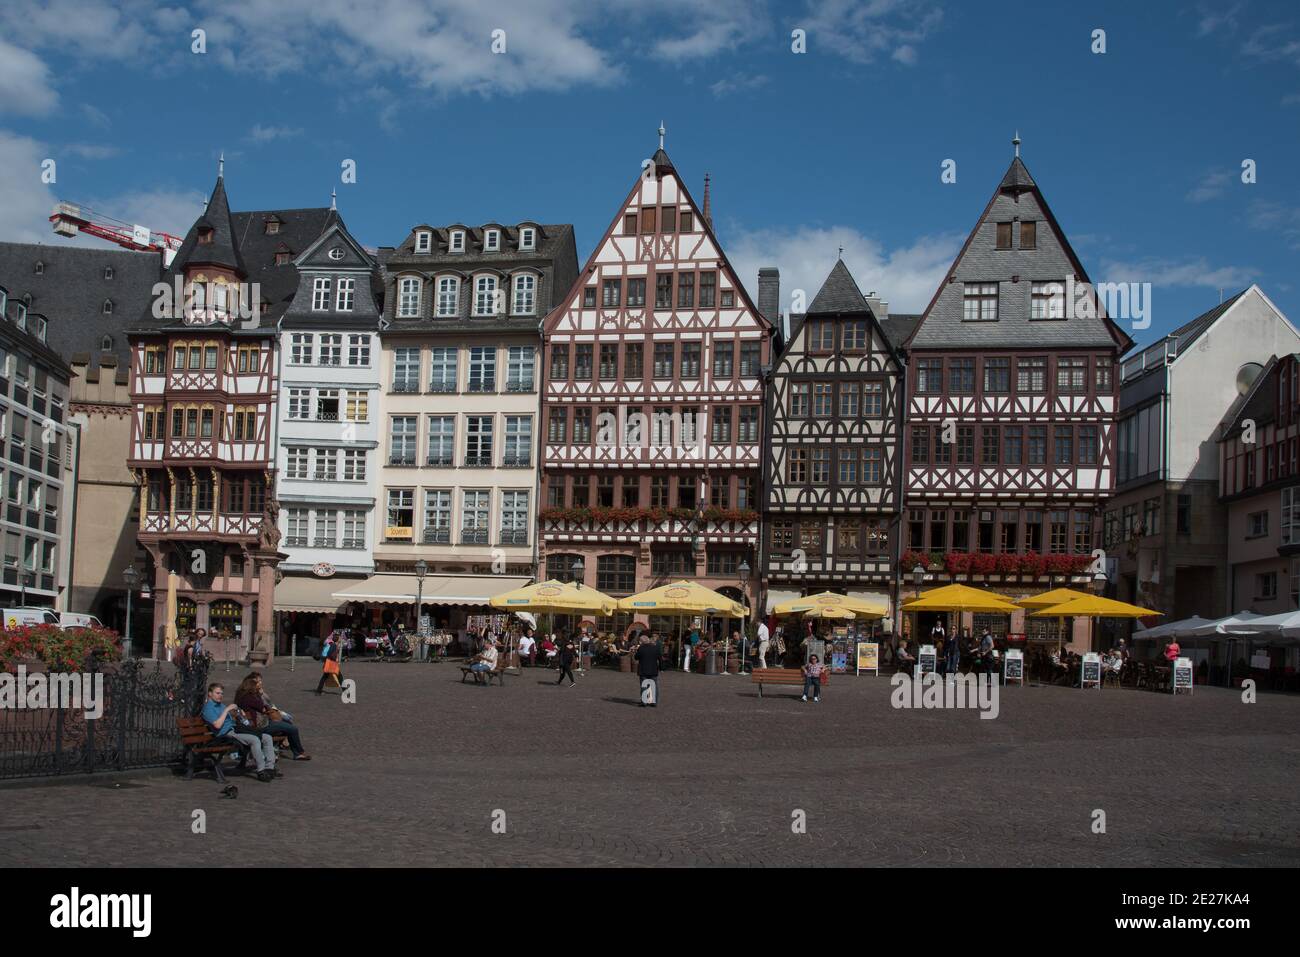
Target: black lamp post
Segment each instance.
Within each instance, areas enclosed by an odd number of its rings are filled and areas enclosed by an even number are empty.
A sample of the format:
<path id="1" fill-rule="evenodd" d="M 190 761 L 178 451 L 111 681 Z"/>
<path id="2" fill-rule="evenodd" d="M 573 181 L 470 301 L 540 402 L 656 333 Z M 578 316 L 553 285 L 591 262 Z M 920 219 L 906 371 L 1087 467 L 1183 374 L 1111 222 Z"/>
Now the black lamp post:
<path id="1" fill-rule="evenodd" d="M 124 659 L 129 660 L 132 652 L 132 603 L 133 593 L 140 579 L 140 574 L 134 565 L 129 565 L 123 572 L 123 578 L 127 588 L 126 601 L 126 615 L 123 644 Z"/>
<path id="2" fill-rule="evenodd" d="M 751 572 L 749 564 L 743 559 L 738 568 L 738 573 L 741 589 L 742 603 L 748 604 L 747 587 Z M 742 621 L 740 657 L 738 667 L 739 673 L 744 673 L 748 621 Z"/>
<path id="3" fill-rule="evenodd" d="M 578 588 L 582 588 L 585 567 L 581 557 L 576 557 L 571 566 L 571 572 L 572 580 Z"/>
<path id="4" fill-rule="evenodd" d="M 26 607 L 26 592 L 27 588 L 33 585 L 36 577 L 32 571 L 24 570 L 21 574 L 20 578 L 21 594 L 20 607 Z"/>
<path id="5" fill-rule="evenodd" d="M 415 562 L 414 569 L 417 580 L 417 599 L 415 612 L 416 614 L 416 631 L 418 637 L 420 629 L 420 622 L 422 603 L 422 590 L 423 582 L 427 574 L 428 568 L 427 562 L 421 558 Z"/>

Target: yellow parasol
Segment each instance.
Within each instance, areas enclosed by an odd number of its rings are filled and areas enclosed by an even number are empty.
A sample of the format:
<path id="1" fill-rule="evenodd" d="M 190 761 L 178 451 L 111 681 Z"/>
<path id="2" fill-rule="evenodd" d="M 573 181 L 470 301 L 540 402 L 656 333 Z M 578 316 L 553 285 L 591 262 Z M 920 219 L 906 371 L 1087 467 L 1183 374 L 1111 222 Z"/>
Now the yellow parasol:
<path id="1" fill-rule="evenodd" d="M 618 609 L 646 613 L 710 613 L 726 617 L 745 618 L 749 611 L 744 605 L 696 583 L 684 580 L 665 585 L 619 600 Z"/>
<path id="2" fill-rule="evenodd" d="M 902 605 L 901 610 L 908 612 L 932 611 L 983 612 L 998 612 L 1007 613 L 1021 610 L 1012 600 L 998 594 L 960 584 L 951 584 L 930 591 Z"/>
<path id="3" fill-rule="evenodd" d="M 1140 618 L 1150 616 L 1162 616 L 1163 613 L 1127 603 L 1098 596 L 1086 595 L 1086 596 L 1031 612 L 1031 617 L 1101 617 Z"/>
<path id="4" fill-rule="evenodd" d="M 860 616 L 850 609 L 841 607 L 829 606 L 806 609 L 800 613 L 803 617 L 809 619 L 855 619 Z"/>
<path id="5" fill-rule="evenodd" d="M 823 592 L 814 595 L 806 596 L 779 604 L 774 607 L 773 613 L 778 616 L 802 613 L 807 617 L 845 617 L 884 618 L 887 612 L 887 606 L 882 602 L 868 601 L 830 592 Z M 810 613 L 818 609 L 845 610 L 854 613 L 850 615 L 833 615 L 818 616 Z"/>
<path id="6" fill-rule="evenodd" d="M 616 605 L 614 599 L 592 588 L 579 586 L 575 583 L 552 580 L 530 585 L 501 594 L 490 599 L 491 608 L 510 611 L 547 612 L 554 614 L 566 614 L 592 612 L 605 616 L 613 615 Z"/>
<path id="7" fill-rule="evenodd" d="M 1059 588 L 1016 600 L 1016 604 L 1025 609 L 1033 611 L 1058 605 L 1078 599 L 1094 597 L 1089 593 L 1067 588 Z"/>
<path id="8" fill-rule="evenodd" d="M 176 626 L 178 577 L 176 573 L 170 571 L 167 582 L 167 593 L 165 609 L 164 644 L 165 649 L 171 651 L 179 647 L 180 643 Z"/>

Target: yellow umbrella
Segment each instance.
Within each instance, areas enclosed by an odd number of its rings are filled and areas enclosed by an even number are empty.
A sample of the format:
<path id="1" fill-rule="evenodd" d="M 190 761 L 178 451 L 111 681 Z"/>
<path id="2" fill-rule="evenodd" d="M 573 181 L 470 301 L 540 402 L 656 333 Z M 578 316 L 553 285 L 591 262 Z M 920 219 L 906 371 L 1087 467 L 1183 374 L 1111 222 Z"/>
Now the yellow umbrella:
<path id="1" fill-rule="evenodd" d="M 684 580 L 665 585 L 619 600 L 617 605 L 620 610 L 648 613 L 711 613 L 727 617 L 742 618 L 747 616 L 748 610 L 744 605 L 696 583 Z"/>
<path id="2" fill-rule="evenodd" d="M 580 586 L 574 583 L 550 580 L 503 593 L 490 599 L 490 607 L 510 611 L 548 612 L 554 614 L 593 612 L 605 616 L 613 615 L 616 605 L 614 599 L 594 589 Z"/>
<path id="3" fill-rule="evenodd" d="M 805 609 L 801 614 L 808 619 L 856 619 L 859 614 L 847 608 L 830 606 Z"/>
<path id="4" fill-rule="evenodd" d="M 1016 600 L 1015 603 L 1023 608 L 1030 610 L 1036 610 L 1054 606 L 1078 599 L 1094 597 L 1089 593 L 1067 588 L 1058 588 L 1046 592 Z"/>
<path id="5" fill-rule="evenodd" d="M 803 613 L 808 617 L 816 617 L 808 611 L 822 608 L 831 609 L 846 609 L 863 618 L 884 618 L 887 612 L 887 606 L 880 602 L 868 601 L 830 592 L 824 592 L 777 604 L 772 611 L 776 616 Z M 824 617 L 847 617 L 828 615 Z"/>
<path id="6" fill-rule="evenodd" d="M 1011 599 L 991 592 L 959 584 L 951 584 L 930 591 L 903 604 L 901 610 L 910 612 L 929 611 L 1013 612 L 1021 609 Z"/>
<path id="7" fill-rule="evenodd" d="M 1161 612 L 1098 596 L 1089 595 L 1030 613 L 1032 617 L 1105 617 L 1136 618 L 1163 615 Z"/>
<path id="8" fill-rule="evenodd" d="M 170 651 L 176 648 L 180 645 L 175 621 L 177 613 L 177 599 L 178 577 L 176 573 L 172 572 L 168 576 L 164 631 L 164 648 Z"/>

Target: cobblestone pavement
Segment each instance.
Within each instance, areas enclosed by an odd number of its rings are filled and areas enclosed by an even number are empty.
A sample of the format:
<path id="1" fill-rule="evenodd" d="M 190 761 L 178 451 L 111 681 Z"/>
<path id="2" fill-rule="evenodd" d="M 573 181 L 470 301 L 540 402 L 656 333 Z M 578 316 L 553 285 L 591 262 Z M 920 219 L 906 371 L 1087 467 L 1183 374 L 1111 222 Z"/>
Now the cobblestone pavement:
<path id="1" fill-rule="evenodd" d="M 292 673 L 280 662 L 266 672 L 272 698 L 295 713 L 314 761 L 281 764 L 285 776 L 267 785 L 245 777 L 237 801 L 222 800 L 210 776 L 188 782 L 165 773 L 135 775 L 116 791 L 99 781 L 0 790 L 0 866 L 240 864 L 251 858 L 277 865 L 1097 865 L 1300 865 L 1300 825 L 1294 807 L 1300 778 L 1300 697 L 1263 695 L 1251 706 L 1226 689 L 1198 689 L 1192 698 L 1126 690 L 1087 691 L 1037 686 L 1003 688 L 997 720 L 980 720 L 976 711 L 893 710 L 888 678 L 834 676 L 820 704 L 802 703 L 793 689 L 779 688 L 760 700 L 748 678 L 665 674 L 658 709 L 639 708 L 635 677 L 602 669 L 580 677 L 575 687 L 554 687 L 553 672 L 525 669 L 492 689 L 461 684 L 455 665 L 352 663 L 358 702 L 312 695 L 320 666 L 308 660 Z M 190 832 L 194 809 L 207 812 L 207 835 Z M 1092 833 L 1096 809 L 1105 812 L 1105 834 Z M 806 834 L 791 830 L 796 811 L 806 814 Z M 496 810 L 504 811 L 505 834 L 491 829 Z"/>

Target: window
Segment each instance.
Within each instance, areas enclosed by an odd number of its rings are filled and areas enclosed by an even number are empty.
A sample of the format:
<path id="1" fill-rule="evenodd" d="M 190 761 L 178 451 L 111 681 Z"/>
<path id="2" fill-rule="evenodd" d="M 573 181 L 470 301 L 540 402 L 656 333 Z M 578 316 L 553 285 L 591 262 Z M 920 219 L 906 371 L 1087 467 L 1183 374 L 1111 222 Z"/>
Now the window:
<path id="1" fill-rule="evenodd" d="M 870 380 L 862 383 L 862 414 L 868 418 L 880 418 L 883 414 L 884 383 L 877 380 Z"/>
<path id="2" fill-rule="evenodd" d="M 674 548 L 674 549 L 653 550 L 651 573 L 655 578 L 669 577 L 676 579 L 694 576 L 696 572 L 693 552 L 689 549 Z"/>
<path id="3" fill-rule="evenodd" d="M 925 426 L 913 426 L 911 432 L 911 455 L 913 464 L 930 464 L 930 435 L 929 428 Z"/>
<path id="4" fill-rule="evenodd" d="M 827 448 L 813 448 L 812 453 L 811 478 L 814 485 L 829 485 L 831 472 L 831 450 Z"/>
<path id="5" fill-rule="evenodd" d="M 344 517 L 343 538 L 341 547 L 347 549 L 362 549 L 366 547 L 366 514 L 364 510 L 358 509 L 346 509 L 343 513 Z"/>
<path id="6" fill-rule="evenodd" d="M 1020 249 L 1032 249 L 1036 248 L 1036 221 L 1022 221 L 1020 224 Z"/>
<path id="7" fill-rule="evenodd" d="M 795 418 L 807 416 L 809 411 L 809 400 L 811 388 L 810 382 L 795 382 L 790 385 L 790 416 Z"/>
<path id="8" fill-rule="evenodd" d="M 519 232 L 519 249 L 523 251 L 533 251 L 536 247 L 536 229 L 532 227 L 522 227 Z"/>
<path id="9" fill-rule="evenodd" d="M 577 444 L 590 444 L 592 434 L 592 410 L 588 408 L 575 408 L 574 413 L 573 441 Z"/>
<path id="10" fill-rule="evenodd" d="M 650 483 L 650 507 L 655 508 L 667 508 L 669 499 L 668 480 L 667 476 L 652 476 Z"/>
<path id="11" fill-rule="evenodd" d="M 688 233 L 693 232 L 693 213 L 689 210 L 681 210 L 679 217 L 678 231 L 681 233 Z"/>
<path id="12" fill-rule="evenodd" d="M 786 520 L 774 520 L 771 524 L 771 547 L 774 552 L 788 554 L 794 549 L 794 527 L 793 522 Z"/>
<path id="13" fill-rule="evenodd" d="M 714 340 L 713 345 L 713 358 L 712 373 L 714 379 L 727 379 L 733 376 L 734 340 Z"/>
<path id="14" fill-rule="evenodd" d="M 819 554 L 823 548 L 823 533 L 824 529 L 821 524 L 799 524 L 799 546 L 806 551 Z"/>
<path id="15" fill-rule="evenodd" d="M 983 375 L 983 391 L 988 394 L 1004 394 L 1009 392 L 1009 370 L 1010 360 L 1006 358 L 985 358 L 984 362 Z"/>
<path id="16" fill-rule="evenodd" d="M 366 450 L 346 449 L 343 453 L 343 481 L 363 481 L 366 477 Z"/>
<path id="17" fill-rule="evenodd" d="M 472 392 L 496 392 L 495 373 L 496 350 L 495 346 L 472 346 L 470 350 L 467 391 Z"/>
<path id="18" fill-rule="evenodd" d="M 998 465 L 1000 448 L 1000 429 L 996 426 L 982 426 L 981 463 L 985 465 Z"/>
<path id="19" fill-rule="evenodd" d="M 943 391 L 943 359 L 919 359 L 917 366 L 917 393 L 935 394 Z"/>
<path id="20" fill-rule="evenodd" d="M 1028 430 L 1029 435 L 1028 456 L 1027 465 L 1045 465 L 1047 452 L 1047 428 L 1043 426 L 1031 426 Z"/>
<path id="21" fill-rule="evenodd" d="M 1300 542 L 1300 487 L 1290 487 L 1281 490 L 1281 505 L 1279 529 L 1281 544 L 1285 545 Z M 1190 534 L 1191 495 L 1179 495 L 1178 508 L 1178 534 Z"/>
<path id="22" fill-rule="evenodd" d="M 1098 434 L 1098 427 L 1094 425 L 1084 425 L 1079 427 L 1078 444 L 1078 464 L 1083 465 L 1097 465 L 1099 453 Z"/>
<path id="23" fill-rule="evenodd" d="M 674 344 L 670 341 L 665 342 L 655 342 L 654 349 L 653 376 L 657 379 L 669 379 L 673 377 Z"/>
<path id="24" fill-rule="evenodd" d="M 467 439 L 465 465 L 472 467 L 488 467 L 492 466 L 493 444 L 493 416 L 467 416 Z"/>
<path id="25" fill-rule="evenodd" d="M 837 482 L 842 486 L 849 486 L 858 484 L 858 469 L 859 459 L 858 450 L 852 448 L 846 449 L 840 448 L 838 458 L 838 469 Z"/>
<path id="26" fill-rule="evenodd" d="M 416 426 L 417 420 L 415 416 L 393 416 L 391 420 L 390 443 L 390 465 L 412 466 L 416 464 L 417 430 Z"/>
<path id="27" fill-rule="evenodd" d="M 656 207 L 647 207 L 642 209 L 640 214 L 641 230 L 642 234 L 654 234 L 656 231 Z"/>
<path id="28" fill-rule="evenodd" d="M 755 340 L 741 341 L 739 365 L 741 377 L 754 377 L 759 375 L 761 359 L 761 342 Z"/>
<path id="29" fill-rule="evenodd" d="M 422 541 L 427 544 L 451 544 L 452 492 L 446 489 L 425 489 L 424 523 L 422 535 Z"/>
<path id="30" fill-rule="evenodd" d="M 629 593 L 635 591 L 635 557 L 626 555 L 603 555 L 597 557 L 597 589 L 610 594 Z"/>
<path id="31" fill-rule="evenodd" d="M 420 347 L 396 347 L 394 351 L 393 383 L 392 392 L 419 392 Z"/>
<path id="32" fill-rule="evenodd" d="M 598 375 L 601 380 L 612 380 L 617 378 L 617 355 L 618 347 L 616 343 L 600 343 L 600 357 Z"/>
<path id="33" fill-rule="evenodd" d="M 725 477 L 712 477 L 710 481 L 710 506 L 720 508 L 730 508 L 730 480 Z M 730 424 L 730 416 L 727 416 L 728 427 Z"/>
<path id="34" fill-rule="evenodd" d="M 288 389 L 288 419 L 310 419 L 310 389 Z"/>
<path id="35" fill-rule="evenodd" d="M 1269 572 L 1255 575 L 1255 599 L 1260 600 L 1272 600 L 1277 598 L 1277 571 Z"/>
<path id="36" fill-rule="evenodd" d="M 643 278 L 629 278 L 626 282 L 626 304 L 630 307 L 644 307 L 646 300 L 646 280 Z"/>
<path id="37" fill-rule="evenodd" d="M 145 367 L 145 374 L 161 374 L 166 372 L 166 352 L 164 348 L 159 346 L 147 346 L 144 351 Z M 8 375 L 8 354 L 0 353 L 3 360 L 3 366 L 0 370 L 0 374 Z"/>
<path id="38" fill-rule="evenodd" d="M 415 253 L 427 253 L 431 251 L 432 242 L 431 244 L 432 234 L 427 231 L 420 231 L 416 233 Z"/>
<path id="39" fill-rule="evenodd" d="M 975 360 L 970 358 L 949 359 L 949 391 L 954 394 L 972 395 L 975 390 Z"/>
<path id="40" fill-rule="evenodd" d="M 1262 537 L 1268 534 L 1268 511 L 1251 512 L 1247 517 L 1247 526 L 1248 524 L 1247 538 Z"/>
<path id="41" fill-rule="evenodd" d="M 716 301 L 717 273 L 710 271 L 702 271 L 699 276 L 699 308 L 714 308 Z"/>
<path id="42" fill-rule="evenodd" d="M 965 283 L 963 294 L 963 321 L 993 321 L 998 319 L 998 294 L 999 288 L 997 283 Z"/>
<path id="43" fill-rule="evenodd" d="M 500 251 L 500 231 L 495 229 L 490 229 L 485 231 L 484 238 L 484 251 Z"/>
<path id="44" fill-rule="evenodd" d="M 504 490 L 502 494 L 501 521 L 501 545 L 527 545 L 529 540 L 528 504 L 529 494 L 526 490 Z"/>
<path id="45" fill-rule="evenodd" d="M 834 352 L 835 332 L 835 327 L 833 323 L 828 321 L 818 321 L 811 324 L 810 335 L 810 347 L 813 351 L 824 352 Z"/>
<path id="46" fill-rule="evenodd" d="M 844 418 L 857 418 L 859 411 L 860 384 L 853 382 L 840 382 L 839 387 L 839 417 Z"/>
<path id="47" fill-rule="evenodd" d="M 456 347 L 447 346 L 445 347 L 432 347 L 431 352 L 431 375 L 429 391 L 435 393 L 452 393 L 456 391 L 458 372 L 458 351 Z"/>
<path id="48" fill-rule="evenodd" d="M 339 366 L 342 362 L 342 334 L 322 334 L 321 339 L 321 347 L 318 357 L 318 364 L 325 366 Z"/>
<path id="49" fill-rule="evenodd" d="M 314 547 L 337 548 L 337 511 L 330 509 L 316 511 L 314 516 L 315 530 L 312 543 Z"/>
<path id="50" fill-rule="evenodd" d="M 1012 249 L 1012 229 L 1013 223 L 1009 222 L 998 222 L 996 225 L 996 248 L 1001 250 Z"/>
<path id="51" fill-rule="evenodd" d="M 507 392 L 531 392 L 534 388 L 535 349 L 531 346 L 508 346 L 507 351 Z"/>
<path id="52" fill-rule="evenodd" d="M 513 315 L 531 315 L 535 312 L 536 290 L 536 276 L 529 274 L 516 275 L 513 281 Z"/>
<path id="53" fill-rule="evenodd" d="M 974 426 L 958 426 L 957 431 L 956 456 L 956 464 L 963 465 L 969 465 L 974 464 Z"/>
<path id="54" fill-rule="evenodd" d="M 1112 378 L 1113 362 L 1109 356 L 1097 356 L 1095 370 L 1095 384 L 1097 394 L 1110 393 L 1112 389 Z"/>
<path id="55" fill-rule="evenodd" d="M 287 547 L 305 547 L 308 542 L 308 531 L 309 511 L 304 508 L 288 508 L 287 513 L 287 533 L 285 543 Z"/>
<path id="56" fill-rule="evenodd" d="M 842 348 L 844 352 L 866 350 L 868 343 L 868 322 L 864 320 L 852 320 L 844 323 L 842 333 L 843 339 Z"/>
<path id="57" fill-rule="evenodd" d="M 550 378 L 554 380 L 567 380 L 569 376 L 569 344 L 552 344 L 551 349 L 551 359 Z"/>
<path id="58" fill-rule="evenodd" d="M 531 464 L 531 438 L 532 416 L 506 416 L 503 458 L 503 466 L 525 467 Z"/>
<path id="59" fill-rule="evenodd" d="M 620 279 L 607 279 L 602 281 L 602 306 L 608 308 L 617 307 L 620 305 L 621 289 L 622 284 Z"/>
<path id="60" fill-rule="evenodd" d="M 672 294 L 673 276 L 671 272 L 661 272 L 656 274 L 656 292 L 655 309 L 670 309 L 672 305 Z"/>
<path id="61" fill-rule="evenodd" d="M 399 292 L 397 316 L 401 318 L 417 317 L 419 313 L 420 301 L 420 280 L 412 277 L 405 277 L 399 280 Z"/>
<path id="62" fill-rule="evenodd" d="M 693 308 L 695 304 L 695 273 L 678 273 L 678 287 L 677 304 L 678 308 Z"/>
<path id="63" fill-rule="evenodd" d="M 459 313 L 459 279 L 451 276 L 443 276 L 438 279 L 436 285 L 436 316 L 441 317 L 456 317 Z"/>
<path id="64" fill-rule="evenodd" d="M 634 213 L 626 213 L 623 219 L 623 231 L 625 235 L 635 235 L 637 231 L 637 215 Z"/>
<path id="65" fill-rule="evenodd" d="M 1041 357 L 1017 359 L 1017 392 L 1024 394 L 1042 393 L 1046 391 L 1046 358 Z"/>
<path id="66" fill-rule="evenodd" d="M 830 417 L 832 409 L 832 385 L 828 383 L 814 383 L 813 388 L 813 416 L 818 417 Z"/>
<path id="67" fill-rule="evenodd" d="M 805 484 L 808 480 L 808 449 L 790 449 L 788 453 L 786 481 L 791 484 Z"/>
<path id="68" fill-rule="evenodd" d="M 1031 283 L 1031 319 L 1064 319 L 1064 286 L 1059 282 Z"/>
<path id="69" fill-rule="evenodd" d="M 459 253 L 465 251 L 465 232 L 462 230 L 453 230 L 449 235 L 449 251 Z"/>
<path id="70" fill-rule="evenodd" d="M 1049 552 L 1055 554 L 1065 553 L 1068 548 L 1068 528 L 1069 512 L 1062 510 L 1053 510 L 1048 513 L 1049 529 Z"/>
<path id="71" fill-rule="evenodd" d="M 104 299 L 102 306 L 102 313 L 105 315 L 112 315 L 114 308 L 114 302 L 110 299 Z M 110 344 L 109 348 L 111 348 Z"/>
<path id="72" fill-rule="evenodd" d="M 1073 428 L 1069 426 L 1058 426 L 1055 430 L 1055 446 L 1054 463 L 1058 465 L 1074 465 L 1073 438 Z"/>
<path id="73" fill-rule="evenodd" d="M 1057 392 L 1062 393 L 1079 393 L 1087 391 L 1087 374 L 1088 360 L 1083 357 L 1059 357 L 1057 361 Z"/>
<path id="74" fill-rule="evenodd" d="M 292 333 L 290 339 L 290 363 L 295 364 L 311 364 L 314 360 L 314 336 L 309 333 Z"/>
<path id="75" fill-rule="evenodd" d="M 862 480 L 864 484 L 873 485 L 881 483 L 883 472 L 883 450 L 878 447 L 868 447 L 862 450 Z"/>
<path id="76" fill-rule="evenodd" d="M 323 311 L 329 309 L 331 279 L 327 278 L 315 278 L 313 281 L 313 286 L 312 311 Z"/>
<path id="77" fill-rule="evenodd" d="M 487 316 L 494 315 L 499 312 L 497 300 L 497 280 L 495 276 L 479 276 L 475 281 L 475 287 L 474 316 Z"/>
<path id="78" fill-rule="evenodd" d="M 759 428 L 759 407 L 755 405 L 740 406 L 739 414 L 738 441 L 742 443 L 753 443 L 759 440 L 758 432 Z"/>
<path id="79" fill-rule="evenodd" d="M 683 341 L 681 348 L 681 379 L 698 379 L 700 375 L 701 343 L 697 341 Z"/>
<path id="80" fill-rule="evenodd" d="M 560 407 L 552 407 L 549 411 L 547 430 L 547 441 L 553 444 L 563 444 L 566 440 L 568 416 L 568 409 Z"/>
<path id="81" fill-rule="evenodd" d="M 237 363 L 236 368 L 237 373 L 257 373 L 260 368 L 260 349 L 254 345 L 241 345 L 237 347 L 236 354 Z"/>
<path id="82" fill-rule="evenodd" d="M 353 310 L 355 295 L 355 280 L 351 278 L 342 278 L 338 280 L 336 310 L 342 312 L 349 312 Z"/>
<path id="83" fill-rule="evenodd" d="M 462 493 L 462 523 L 461 540 L 462 544 L 480 544 L 485 545 L 489 543 L 490 497 L 490 490 L 467 490 Z"/>
<path id="84" fill-rule="evenodd" d="M 414 510 L 414 489 L 389 489 L 387 495 L 387 539 L 409 540 L 413 526 Z"/>

